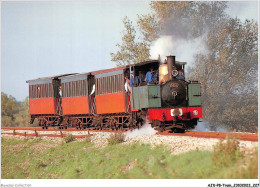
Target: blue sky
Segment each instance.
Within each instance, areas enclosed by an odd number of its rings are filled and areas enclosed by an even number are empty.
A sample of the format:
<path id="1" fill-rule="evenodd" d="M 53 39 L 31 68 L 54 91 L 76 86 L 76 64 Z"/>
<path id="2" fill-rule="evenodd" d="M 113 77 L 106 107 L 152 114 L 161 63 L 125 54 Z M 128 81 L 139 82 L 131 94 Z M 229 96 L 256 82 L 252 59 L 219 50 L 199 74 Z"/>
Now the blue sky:
<path id="1" fill-rule="evenodd" d="M 41 77 L 67 73 L 86 72 L 113 67 L 116 65 L 110 61 L 110 52 L 115 52 L 117 49 L 115 45 L 121 41 L 121 33 L 123 29 L 122 19 L 127 16 L 132 20 L 136 19 L 138 14 L 145 14 L 149 12 L 149 1 L 108 1 L 46 2 L 12 2 L 2 2 L 1 51 L 1 90 L 6 93 L 10 94 L 20 101 L 24 100 L 28 93 L 28 85 L 24 82 L 27 80 Z M 230 7 L 227 11 L 230 15 L 237 16 L 242 19 L 247 18 L 258 20 L 257 2 L 231 2 Z"/>

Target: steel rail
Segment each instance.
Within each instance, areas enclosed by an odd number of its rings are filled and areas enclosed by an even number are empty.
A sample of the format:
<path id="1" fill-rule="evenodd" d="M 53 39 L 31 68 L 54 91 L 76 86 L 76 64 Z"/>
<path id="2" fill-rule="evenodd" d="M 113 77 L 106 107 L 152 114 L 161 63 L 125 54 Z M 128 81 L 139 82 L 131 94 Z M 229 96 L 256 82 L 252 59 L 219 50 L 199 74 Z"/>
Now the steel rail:
<path id="1" fill-rule="evenodd" d="M 69 130 L 67 129 L 63 130 L 55 128 L 53 129 L 43 129 L 39 127 L 1 127 L 1 129 L 6 130 L 12 130 L 13 132 L 11 133 L 1 132 L 1 134 L 16 135 L 23 136 L 27 137 L 27 136 L 44 137 L 58 137 L 62 138 L 67 136 L 67 134 L 63 132 L 79 131 L 77 130 Z M 93 134 L 89 134 L 89 130 L 87 135 L 71 135 L 75 138 L 85 138 L 91 136 L 93 136 Z M 41 132 L 42 131 L 53 131 L 60 132 L 60 134 L 40 134 L 37 132 Z M 34 131 L 35 133 L 30 134 L 26 132 L 22 133 L 18 132 L 15 131 L 22 131 L 20 130 L 29 131 Z"/>
<path id="2" fill-rule="evenodd" d="M 163 132 L 159 132 L 155 133 L 158 135 L 173 136 L 186 136 L 202 138 L 212 138 L 225 139 L 227 136 L 231 138 L 235 137 L 236 139 L 240 140 L 258 142 L 258 134 L 252 133 L 246 133 L 238 132 L 240 133 L 232 132 L 209 132 L 191 131 L 187 131 L 184 133 L 170 133 L 169 131 L 165 131 Z M 31 136 L 29 135 L 31 134 L 22 133 L 15 132 L 16 130 L 35 131 L 35 132 L 40 131 L 57 131 L 61 132 L 61 134 L 52 136 L 53 137 L 64 137 L 65 134 L 62 133 L 63 131 L 68 132 L 91 131 L 94 132 L 117 132 L 116 130 L 106 129 L 102 130 L 86 129 L 82 129 L 82 130 L 74 128 L 62 129 L 51 127 L 47 129 L 43 129 L 40 127 L 1 127 L 1 129 L 6 130 L 13 130 L 16 135 L 22 134 L 22 136 Z M 91 134 L 88 133 L 88 135 L 72 135 L 76 138 L 83 138 Z M 49 134 L 44 134 L 46 135 L 40 134 L 42 135 L 38 134 L 38 136 L 49 136 Z M 35 137 L 37 133 L 31 135 Z M 128 130 L 122 130 L 121 131 L 125 132 Z M 10 134 L 15 134 L 13 133 L 7 133 Z M 5 133 L 3 134 L 8 134 L 6 133 Z"/>
<path id="3" fill-rule="evenodd" d="M 231 138 L 235 138 L 239 140 L 247 141 L 258 142 L 258 134 L 250 133 L 244 133 L 226 132 L 207 132 L 191 131 L 187 131 L 184 133 L 170 133 L 167 131 L 163 131 L 165 132 L 157 132 L 158 135 L 176 136 L 188 136 L 202 138 L 213 138 L 224 139 L 228 137 Z"/>

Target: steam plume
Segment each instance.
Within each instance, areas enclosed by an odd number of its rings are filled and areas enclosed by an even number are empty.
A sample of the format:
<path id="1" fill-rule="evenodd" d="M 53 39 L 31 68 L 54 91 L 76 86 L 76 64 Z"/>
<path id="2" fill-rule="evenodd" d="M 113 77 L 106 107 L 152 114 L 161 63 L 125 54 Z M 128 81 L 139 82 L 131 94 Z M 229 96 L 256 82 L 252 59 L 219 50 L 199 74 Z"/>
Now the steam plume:
<path id="1" fill-rule="evenodd" d="M 138 136 L 145 135 L 155 135 L 157 131 L 152 128 L 150 124 L 146 123 L 139 129 L 135 129 L 132 131 L 127 131 L 126 133 L 126 137 L 131 138 Z"/>
<path id="2" fill-rule="evenodd" d="M 151 47 L 150 54 L 152 59 L 157 59 L 159 54 L 160 54 L 161 59 L 163 62 L 167 55 L 175 55 L 179 61 L 186 62 L 191 66 L 194 61 L 194 55 L 198 54 L 198 53 L 202 54 L 206 54 L 208 50 L 205 43 L 204 36 L 188 40 L 183 38 L 174 38 L 173 36 L 169 35 L 163 35 L 158 39 L 153 42 Z"/>
<path id="3" fill-rule="evenodd" d="M 198 124 L 193 131 L 205 131 L 205 132 L 209 131 L 224 132 L 228 132 L 228 130 L 222 127 L 218 126 L 210 126 L 210 123 L 208 122 L 198 122 Z"/>

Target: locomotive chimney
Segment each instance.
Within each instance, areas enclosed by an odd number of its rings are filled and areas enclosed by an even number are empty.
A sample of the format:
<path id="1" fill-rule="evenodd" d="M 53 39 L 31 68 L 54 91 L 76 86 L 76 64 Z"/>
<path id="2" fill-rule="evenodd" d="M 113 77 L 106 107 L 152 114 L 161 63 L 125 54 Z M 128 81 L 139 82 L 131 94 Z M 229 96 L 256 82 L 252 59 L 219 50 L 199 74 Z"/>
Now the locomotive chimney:
<path id="1" fill-rule="evenodd" d="M 168 70 L 168 80 L 172 80 L 172 71 L 174 66 L 175 68 L 175 56 L 167 56 L 167 60 Z"/>

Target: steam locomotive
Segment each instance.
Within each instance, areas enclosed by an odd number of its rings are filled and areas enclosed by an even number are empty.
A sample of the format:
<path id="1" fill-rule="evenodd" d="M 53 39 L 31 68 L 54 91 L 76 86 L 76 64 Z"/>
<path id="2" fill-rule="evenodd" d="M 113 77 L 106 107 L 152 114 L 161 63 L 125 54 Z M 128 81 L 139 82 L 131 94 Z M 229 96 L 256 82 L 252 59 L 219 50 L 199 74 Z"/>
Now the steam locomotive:
<path id="1" fill-rule="evenodd" d="M 45 129 L 51 126 L 57 126 L 61 129 L 65 129 L 70 126 L 80 129 L 88 128 L 101 129 L 131 129 L 140 128 L 145 122 L 149 123 L 156 129 L 160 131 L 168 130 L 176 132 L 185 132 L 185 130 L 192 129 L 196 126 L 198 121 L 202 116 L 201 96 L 200 85 L 199 81 L 186 81 L 184 72 L 185 62 L 181 62 L 175 61 L 175 56 L 167 56 L 167 60 L 163 63 L 158 60 L 152 60 L 110 69 L 96 71 L 92 72 L 67 74 L 28 80 L 29 86 L 29 103 L 31 120 L 30 121 L 31 125 L 37 118 L 38 125 Z M 139 76 L 142 81 L 138 86 L 134 86 L 129 90 L 125 86 L 127 83 L 125 78 L 129 76 L 131 72 L 135 72 L 136 76 Z M 156 81 L 148 83 L 144 82 L 147 71 L 152 67 L 155 70 L 157 77 Z"/>

